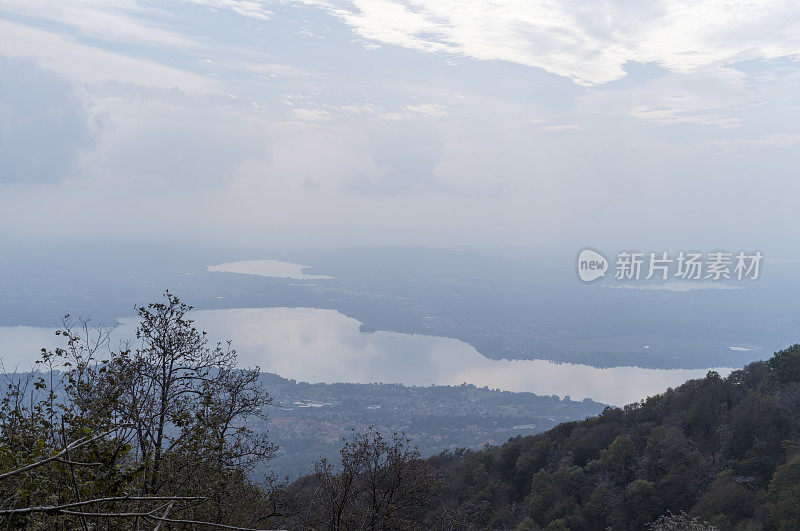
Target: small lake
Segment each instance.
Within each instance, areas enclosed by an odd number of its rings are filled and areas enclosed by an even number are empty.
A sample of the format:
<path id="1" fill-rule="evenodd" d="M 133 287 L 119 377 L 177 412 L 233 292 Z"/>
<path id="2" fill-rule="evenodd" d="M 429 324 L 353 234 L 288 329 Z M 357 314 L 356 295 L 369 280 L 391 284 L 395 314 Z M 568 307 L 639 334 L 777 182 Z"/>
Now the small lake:
<path id="1" fill-rule="evenodd" d="M 274 260 L 252 260 L 248 261 L 239 261 L 207 266 L 207 271 L 212 272 L 221 272 L 252 275 L 279 278 L 284 278 L 302 280 L 329 280 L 333 278 L 325 275 L 314 275 L 304 273 L 308 266 L 289 262 Z"/>
<path id="2" fill-rule="evenodd" d="M 196 311 L 191 313 L 197 327 L 207 331 L 213 340 L 231 339 L 238 352 L 241 365 L 257 365 L 264 371 L 276 373 L 284 377 L 308 382 L 399 383 L 418 386 L 471 384 L 510 391 L 525 391 L 543 395 L 569 396 L 575 400 L 587 398 L 614 405 L 624 405 L 679 385 L 688 379 L 703 377 L 708 370 L 715 370 L 724 376 L 731 372 L 730 368 L 662 370 L 633 367 L 597 368 L 585 365 L 555 363 L 543 360 L 490 360 L 478 353 L 472 346 L 455 339 L 390 332 L 361 333 L 360 322 L 336 311 L 310 308 L 255 308 Z M 52 329 L 35 327 L 0 327 L 0 354 L 6 371 L 25 370 L 31 366 L 41 347 L 53 348 L 58 343 Z M 116 338 L 129 337 L 135 326 L 136 318 L 120 318 L 121 325 L 115 332 Z"/>

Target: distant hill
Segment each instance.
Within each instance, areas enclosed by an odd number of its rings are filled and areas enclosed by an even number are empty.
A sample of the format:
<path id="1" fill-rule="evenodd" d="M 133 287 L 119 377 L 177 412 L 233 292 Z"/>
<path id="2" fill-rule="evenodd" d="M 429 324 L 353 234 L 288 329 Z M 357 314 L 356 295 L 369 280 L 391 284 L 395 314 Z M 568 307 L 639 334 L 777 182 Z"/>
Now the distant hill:
<path id="1" fill-rule="evenodd" d="M 800 345 L 794 345 L 766 361 L 752 363 L 724 378 L 711 371 L 704 379 L 688 381 L 678 388 L 623 408 L 608 408 L 599 416 L 583 421 L 566 423 L 539 435 L 517 437 L 498 447 L 479 451 L 446 452 L 428 460 L 444 479 L 440 492 L 442 506 L 461 517 L 460 521 L 471 527 L 492 528 L 596 530 L 607 529 L 642 529 L 663 514 L 684 512 L 720 529 L 800 529 Z"/>

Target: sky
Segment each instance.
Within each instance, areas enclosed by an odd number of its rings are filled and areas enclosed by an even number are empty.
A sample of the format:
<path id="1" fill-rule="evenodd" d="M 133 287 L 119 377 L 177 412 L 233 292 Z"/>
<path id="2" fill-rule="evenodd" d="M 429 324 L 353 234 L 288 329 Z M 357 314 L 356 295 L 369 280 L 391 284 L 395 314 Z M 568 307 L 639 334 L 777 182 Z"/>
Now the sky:
<path id="1" fill-rule="evenodd" d="M 365 244 L 486 245 L 618 245 L 651 249 L 701 248 L 764 249 L 781 256 L 796 256 L 796 199 L 800 193 L 800 6 L 794 1 L 682 0 L 520 1 L 388 0 L 184 0 L 156 2 L 129 0 L 0 1 L 0 243 L 20 244 L 207 241 L 252 245 L 339 246 Z"/>

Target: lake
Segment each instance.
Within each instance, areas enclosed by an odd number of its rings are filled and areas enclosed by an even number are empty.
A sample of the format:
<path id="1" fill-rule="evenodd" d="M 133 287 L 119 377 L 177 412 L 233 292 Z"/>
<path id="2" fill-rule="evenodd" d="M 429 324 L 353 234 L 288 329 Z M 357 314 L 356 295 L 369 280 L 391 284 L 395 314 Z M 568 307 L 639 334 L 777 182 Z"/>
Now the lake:
<path id="1" fill-rule="evenodd" d="M 560 364 L 543 360 L 490 360 L 465 343 L 455 339 L 390 332 L 363 333 L 359 331 L 360 322 L 336 311 L 310 308 L 254 308 L 194 311 L 191 315 L 199 329 L 207 330 L 214 341 L 230 339 L 238 352 L 240 365 L 257 365 L 264 371 L 276 373 L 284 377 L 308 382 L 399 383 L 418 386 L 471 384 L 510 391 L 525 391 L 543 395 L 569 396 L 573 399 L 589 398 L 612 405 L 624 405 L 679 385 L 688 379 L 703 377 L 708 370 L 715 370 L 724 376 L 731 372 L 731 368 L 663 370 L 632 367 L 599 368 L 576 364 Z M 6 371 L 31 368 L 41 347 L 53 348 L 58 343 L 53 329 L 34 327 L 0 327 L 0 351 Z M 119 319 L 121 324 L 115 332 L 115 341 L 132 334 L 137 320 L 133 317 Z"/>

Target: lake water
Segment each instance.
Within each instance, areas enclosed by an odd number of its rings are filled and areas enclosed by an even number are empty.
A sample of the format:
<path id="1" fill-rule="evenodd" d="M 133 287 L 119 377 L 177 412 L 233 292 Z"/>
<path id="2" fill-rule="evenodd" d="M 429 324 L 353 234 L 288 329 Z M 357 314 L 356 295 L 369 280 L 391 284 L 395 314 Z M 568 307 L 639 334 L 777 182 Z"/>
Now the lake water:
<path id="1" fill-rule="evenodd" d="M 208 266 L 207 269 L 210 272 L 223 272 L 279 278 L 284 278 L 304 280 L 328 280 L 333 278 L 325 275 L 315 275 L 303 273 L 309 266 L 288 262 L 273 260 L 251 260 L 249 261 L 240 261 Z"/>
<path id="2" fill-rule="evenodd" d="M 399 383 L 410 385 L 455 385 L 466 383 L 512 391 L 526 391 L 544 395 L 569 396 L 573 399 L 589 398 L 614 405 L 624 405 L 679 385 L 688 379 L 701 377 L 712 369 L 726 376 L 732 369 L 724 368 L 692 370 L 669 370 L 622 367 L 600 369 L 584 365 L 555 363 L 543 360 L 488 360 L 468 344 L 454 339 L 389 332 L 361 333 L 359 329 L 361 323 L 336 311 L 308 308 L 257 308 L 198 311 L 191 313 L 199 329 L 207 330 L 213 340 L 232 339 L 242 365 L 259 365 L 263 371 L 276 373 L 284 377 L 308 382 Z M 58 343 L 52 329 L 33 327 L 0 327 L 0 352 L 6 370 L 27 369 L 37 357 L 40 347 L 52 348 Z M 121 325 L 115 332 L 117 338 L 130 336 L 137 322 L 133 317 L 120 319 Z"/>

